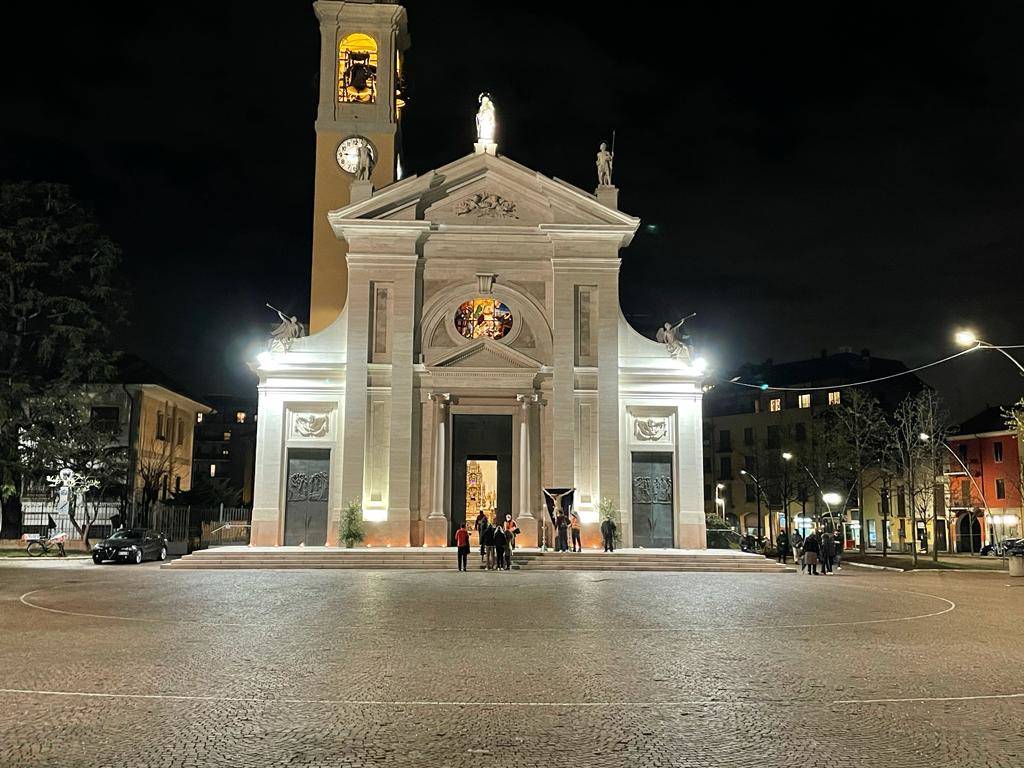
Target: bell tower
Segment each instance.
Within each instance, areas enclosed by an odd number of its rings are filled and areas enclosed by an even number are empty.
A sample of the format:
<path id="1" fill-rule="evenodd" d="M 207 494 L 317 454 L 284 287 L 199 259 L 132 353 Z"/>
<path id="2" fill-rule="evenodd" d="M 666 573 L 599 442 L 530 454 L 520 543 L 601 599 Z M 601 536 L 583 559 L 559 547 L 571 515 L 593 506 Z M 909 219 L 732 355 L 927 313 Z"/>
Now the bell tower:
<path id="1" fill-rule="evenodd" d="M 327 212 L 352 202 L 352 184 L 364 170 L 360 163 L 368 151 L 370 164 L 369 181 L 377 190 L 394 182 L 399 174 L 399 123 L 404 100 L 402 77 L 403 55 L 409 44 L 406 11 L 400 4 L 373 0 L 318 0 L 313 6 L 320 25 L 321 47 L 318 112 L 316 122 L 316 152 L 310 314 L 310 333 L 316 333 L 331 323 L 341 311 L 347 296 L 346 244 L 336 238 L 327 219 Z"/>

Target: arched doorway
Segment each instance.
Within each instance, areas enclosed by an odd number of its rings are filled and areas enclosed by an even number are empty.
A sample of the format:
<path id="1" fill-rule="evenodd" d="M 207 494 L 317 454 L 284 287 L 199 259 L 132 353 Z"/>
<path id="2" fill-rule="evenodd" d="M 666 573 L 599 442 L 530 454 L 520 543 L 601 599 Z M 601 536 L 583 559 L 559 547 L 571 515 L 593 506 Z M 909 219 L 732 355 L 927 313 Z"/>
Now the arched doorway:
<path id="1" fill-rule="evenodd" d="M 957 521 L 956 552 L 979 552 L 981 547 L 981 526 L 977 517 L 972 513 L 962 513 Z"/>

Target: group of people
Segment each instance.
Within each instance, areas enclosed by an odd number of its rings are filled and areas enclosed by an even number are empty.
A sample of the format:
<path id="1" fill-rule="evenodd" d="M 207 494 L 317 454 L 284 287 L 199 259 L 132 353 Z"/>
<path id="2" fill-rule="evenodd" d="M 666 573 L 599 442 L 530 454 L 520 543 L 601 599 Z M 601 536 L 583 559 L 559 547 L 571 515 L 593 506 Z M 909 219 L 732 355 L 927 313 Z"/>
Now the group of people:
<path id="1" fill-rule="evenodd" d="M 841 532 L 818 531 L 814 530 L 804 539 L 798 531 L 793 534 L 792 545 L 787 533 L 782 530 L 776 540 L 778 562 L 785 564 L 792 548 L 794 559 L 800 563 L 801 571 L 811 575 L 819 575 L 818 565 L 821 566 L 820 575 L 831 575 L 836 570 L 841 570 L 841 560 L 844 544 Z"/>
<path id="2" fill-rule="evenodd" d="M 511 514 L 506 514 L 504 520 L 496 524 L 491 522 L 487 515 L 481 511 L 472 525 L 480 543 L 481 564 L 488 570 L 510 570 L 512 555 L 520 529 Z M 561 511 L 554 519 L 556 538 L 555 552 L 569 552 L 570 534 L 573 552 L 582 552 L 581 533 L 581 520 L 574 510 L 567 515 Z M 464 522 L 455 533 L 458 570 L 465 572 L 468 568 L 468 557 L 471 550 L 471 533 Z M 607 518 L 602 523 L 600 528 L 605 552 L 614 552 L 617 526 L 613 519 Z"/>
<path id="3" fill-rule="evenodd" d="M 511 514 L 506 514 L 504 520 L 494 524 L 482 510 L 474 522 L 473 527 L 479 538 L 481 563 L 488 570 L 510 570 L 512 552 L 515 548 L 515 538 L 521 532 Z M 455 533 L 458 569 L 465 572 L 468 568 L 468 557 L 470 550 L 470 533 L 464 522 Z"/>

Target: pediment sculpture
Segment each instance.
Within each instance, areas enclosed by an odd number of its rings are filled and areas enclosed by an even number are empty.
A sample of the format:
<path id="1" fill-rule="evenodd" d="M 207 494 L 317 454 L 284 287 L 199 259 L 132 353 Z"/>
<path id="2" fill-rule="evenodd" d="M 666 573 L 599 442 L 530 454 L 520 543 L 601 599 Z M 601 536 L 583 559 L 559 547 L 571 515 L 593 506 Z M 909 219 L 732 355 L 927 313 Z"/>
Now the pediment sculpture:
<path id="1" fill-rule="evenodd" d="M 478 218 L 518 218 L 516 203 L 497 194 L 486 192 L 481 192 L 472 195 L 458 204 L 454 210 L 457 216 L 474 215 Z"/>

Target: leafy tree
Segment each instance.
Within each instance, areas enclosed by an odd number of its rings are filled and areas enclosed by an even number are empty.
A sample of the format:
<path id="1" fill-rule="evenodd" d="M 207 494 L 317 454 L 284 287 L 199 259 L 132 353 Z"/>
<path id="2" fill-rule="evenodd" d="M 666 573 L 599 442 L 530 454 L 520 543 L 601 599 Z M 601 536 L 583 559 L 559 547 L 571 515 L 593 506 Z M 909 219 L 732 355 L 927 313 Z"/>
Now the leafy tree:
<path id="1" fill-rule="evenodd" d="M 98 517 L 103 501 L 123 496 L 128 465 L 127 450 L 117 444 L 117 426 L 93 421 L 91 417 L 91 396 L 80 390 L 53 396 L 39 396 L 25 403 L 28 422 L 21 436 L 19 451 L 22 473 L 39 487 L 62 468 L 71 469 L 77 478 L 83 507 L 77 508 L 78 494 L 73 494 L 69 510 L 69 518 L 83 541 L 88 547 L 90 529 Z"/>
<path id="2" fill-rule="evenodd" d="M 72 195 L 67 186 L 46 183 L 0 182 L 0 495 L 6 500 L 18 491 L 24 465 L 18 449 L 21 432 L 32 426 L 28 403 L 35 398 L 65 396 L 74 403 L 76 384 L 107 379 L 114 361 L 109 344 L 109 329 L 123 323 L 125 295 L 115 280 L 120 261 L 120 250 L 101 231 L 94 217 Z M 35 407 L 37 418 L 45 418 L 41 399 Z M 4 517 L 5 527 L 21 525 Z"/>

